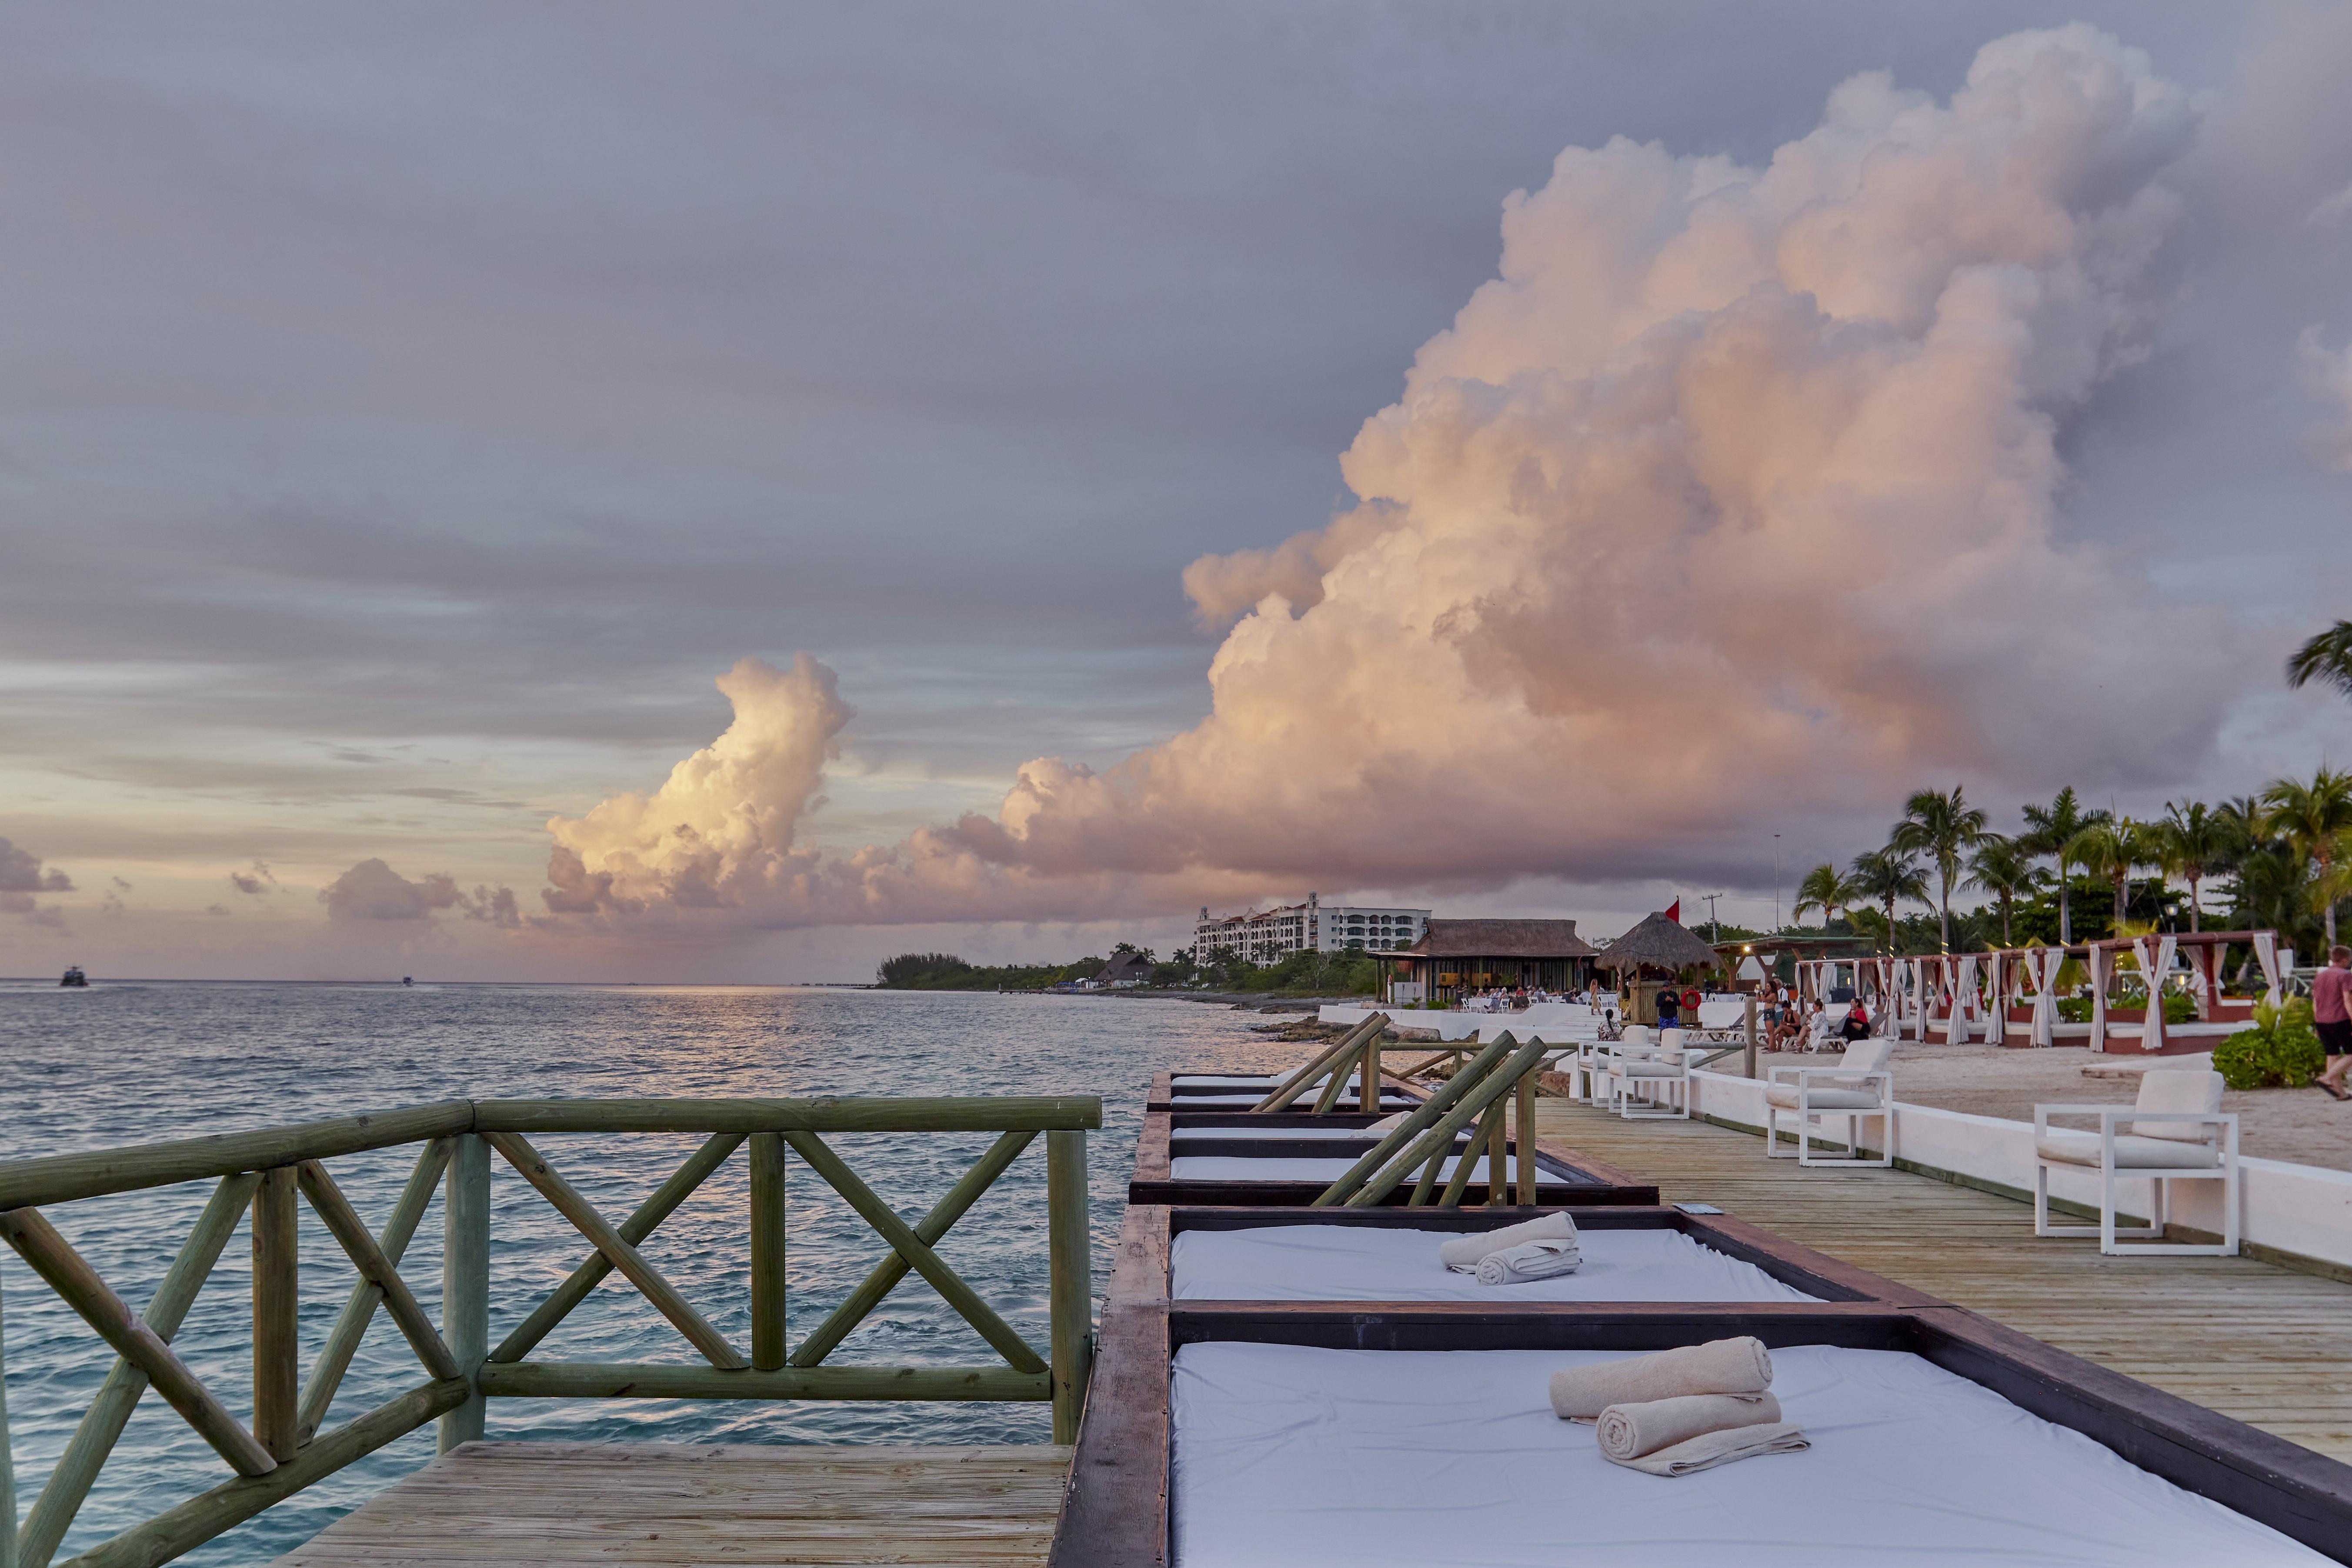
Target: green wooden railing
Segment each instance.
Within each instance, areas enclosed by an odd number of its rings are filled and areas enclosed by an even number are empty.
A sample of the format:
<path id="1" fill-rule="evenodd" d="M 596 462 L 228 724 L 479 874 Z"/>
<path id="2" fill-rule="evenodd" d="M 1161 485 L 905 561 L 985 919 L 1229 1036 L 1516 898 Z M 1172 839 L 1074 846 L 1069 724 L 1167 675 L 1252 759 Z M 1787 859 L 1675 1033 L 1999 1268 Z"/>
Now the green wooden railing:
<path id="1" fill-rule="evenodd" d="M 1101 1125 L 1098 1098 L 454 1100 L 320 1122 L 0 1164 L 0 1235 L 119 1358 L 38 1495 L 19 1521 L 0 1394 L 0 1568 L 47 1568 L 142 1394 L 151 1385 L 235 1472 L 235 1477 L 70 1560 L 65 1568 L 143 1568 L 170 1560 L 436 1418 L 442 1452 L 482 1435 L 487 1397 L 1050 1401 L 1055 1443 L 1074 1442 L 1090 1368 L 1092 1319 L 1085 1132 Z M 936 1253 L 936 1245 L 1042 1131 L 1045 1137 L 1050 1344 L 1041 1355 Z M 638 1249 L 660 1222 L 748 1144 L 751 1349 L 740 1351 Z M 203 1180 L 218 1184 L 143 1313 L 132 1311 L 41 1212 L 68 1202 Z M 786 1337 L 784 1152 L 793 1151 L 887 1244 L 889 1253 L 796 1349 Z M 489 1159 L 494 1151 L 586 1240 L 592 1251 L 498 1343 L 488 1343 Z M 252 1214 L 254 1418 L 242 1424 L 170 1347 L 196 1296 L 247 1209 Z M 826 1366 L 826 1358 L 910 1271 L 920 1275 L 1003 1360 L 979 1367 Z M 529 1141 L 531 1134 L 703 1133 L 707 1141 L 620 1224 L 600 1214 Z M 915 1224 L 908 1225 L 824 1142 L 824 1133 L 998 1133 L 971 1169 Z M 533 1361 L 531 1352 L 608 1274 L 620 1272 L 700 1355 L 701 1364 Z M 298 1194 L 349 1258 L 358 1279 L 306 1380 L 299 1374 Z M 425 1380 L 354 1419 L 322 1432 L 324 1417 L 379 1308 L 389 1317 L 426 1374 Z M 423 1149 L 383 1229 L 371 1233 L 321 1162 L 342 1155 L 415 1143 Z M 432 1321 L 398 1270 L 436 1188 L 445 1189 L 441 1323 Z"/>

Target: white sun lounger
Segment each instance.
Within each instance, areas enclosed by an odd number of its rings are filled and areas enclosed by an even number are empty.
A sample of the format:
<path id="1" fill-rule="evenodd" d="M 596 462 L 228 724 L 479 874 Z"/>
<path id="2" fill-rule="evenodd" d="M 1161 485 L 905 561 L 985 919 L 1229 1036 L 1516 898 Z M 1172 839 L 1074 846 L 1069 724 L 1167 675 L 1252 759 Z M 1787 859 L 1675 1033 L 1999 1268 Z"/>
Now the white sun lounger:
<path id="1" fill-rule="evenodd" d="M 1171 1253 L 1171 1295 L 1178 1299 L 1245 1300 L 1466 1300 L 1497 1304 L 1529 1301 L 1803 1302 L 1818 1300 L 1771 1277 L 1754 1264 L 1729 1257 L 1676 1230 L 1660 1228 L 1583 1229 L 1578 1237 L 1584 1262 L 1575 1273 L 1518 1284 L 1487 1288 L 1438 1262 L 1438 1247 L 1460 1232 L 1350 1226 L 1310 1225 L 1179 1232 Z"/>

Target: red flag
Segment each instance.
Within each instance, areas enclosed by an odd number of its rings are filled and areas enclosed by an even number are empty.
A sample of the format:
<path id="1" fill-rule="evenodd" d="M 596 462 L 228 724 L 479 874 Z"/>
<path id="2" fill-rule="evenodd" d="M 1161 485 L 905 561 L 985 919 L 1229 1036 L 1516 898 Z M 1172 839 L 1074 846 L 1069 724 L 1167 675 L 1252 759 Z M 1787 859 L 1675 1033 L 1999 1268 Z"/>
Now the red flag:
<path id="1" fill-rule="evenodd" d="M 1678 897 L 1664 912 L 1667 918 L 1678 924 L 1680 921 L 1680 901 Z"/>

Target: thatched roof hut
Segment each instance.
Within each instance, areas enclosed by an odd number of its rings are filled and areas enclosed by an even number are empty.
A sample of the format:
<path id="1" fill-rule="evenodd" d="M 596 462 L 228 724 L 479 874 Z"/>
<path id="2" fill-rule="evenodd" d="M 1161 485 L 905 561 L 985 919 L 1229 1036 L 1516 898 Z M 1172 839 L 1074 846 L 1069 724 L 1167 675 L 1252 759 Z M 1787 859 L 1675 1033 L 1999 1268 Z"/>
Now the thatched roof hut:
<path id="1" fill-rule="evenodd" d="M 1672 974 L 1692 966 L 1717 967 L 1722 963 L 1715 950 L 1664 912 L 1653 913 L 1600 952 L 1593 962 L 1599 966 L 1636 974 L 1646 969 Z"/>
<path id="2" fill-rule="evenodd" d="M 1566 991 L 1580 984 L 1595 950 L 1577 935 L 1572 919 L 1431 919 L 1423 938 L 1409 948 L 1391 954 L 1395 982 L 1413 989 L 1391 992 L 1391 1000 L 1449 1003 L 1475 991 L 1516 988 Z"/>

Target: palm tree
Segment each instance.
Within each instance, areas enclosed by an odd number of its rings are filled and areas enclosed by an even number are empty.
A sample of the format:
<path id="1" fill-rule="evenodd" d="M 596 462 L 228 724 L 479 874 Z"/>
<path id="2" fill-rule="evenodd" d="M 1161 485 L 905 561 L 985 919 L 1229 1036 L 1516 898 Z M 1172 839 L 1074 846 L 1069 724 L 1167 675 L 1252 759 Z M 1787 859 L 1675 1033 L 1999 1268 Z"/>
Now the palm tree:
<path id="1" fill-rule="evenodd" d="M 1939 939 L 1941 951 L 1950 952 L 1950 893 L 1961 872 L 1963 850 L 1981 837 L 1987 827 L 1987 812 L 1967 805 L 1961 786 L 1956 785 L 1949 793 L 1926 790 L 1916 792 L 1906 802 L 1904 819 L 1895 825 L 1889 837 L 1889 848 L 1927 856 L 1937 870 L 1939 880 Z"/>
<path id="2" fill-rule="evenodd" d="M 2316 894 L 2321 899 L 2326 941 L 2330 949 L 2336 944 L 2335 902 L 2339 894 L 2330 876 L 2339 836 L 2352 826 L 2352 774 L 2322 766 L 2308 785 L 2291 780 L 2276 780 L 2263 795 L 2264 829 L 2284 838 L 2299 857 L 2315 864 Z"/>
<path id="3" fill-rule="evenodd" d="M 2333 687 L 2347 696 L 2352 696 L 2352 621 L 2338 621 L 2333 626 L 2305 642 L 2286 662 L 2285 676 L 2290 688 L 2300 688 L 2313 680 Z"/>
<path id="4" fill-rule="evenodd" d="M 1988 832 L 1979 837 L 1967 868 L 1969 874 L 1963 885 L 1976 888 L 1994 895 L 2001 914 L 2002 947 L 2012 946 L 2011 923 L 2013 902 L 2021 893 L 2030 890 L 2038 876 L 2029 858 L 2013 838 Z"/>
<path id="5" fill-rule="evenodd" d="M 1927 890 L 1925 877 L 1905 852 L 1892 847 L 1858 855 L 1851 864 L 1855 898 L 1867 899 L 1883 905 L 1886 951 L 1891 957 L 1895 950 L 1894 910 L 1897 900 L 1927 901 Z"/>
<path id="6" fill-rule="evenodd" d="M 1823 913 L 1824 930 L 1834 917 L 1863 896 L 1852 879 L 1841 873 L 1832 864 L 1823 863 L 1808 872 L 1796 889 L 1797 900 L 1792 909 L 1792 919 L 1800 920 L 1808 910 L 1818 909 Z"/>
<path id="7" fill-rule="evenodd" d="M 2167 802 L 2167 820 L 2152 826 L 2158 862 L 2166 875 L 2181 874 L 2189 887 L 2192 933 L 2201 930 L 2200 887 L 2205 877 L 2228 866 L 2238 840 L 2238 829 L 2225 815 L 2210 810 L 2203 802 L 2191 802 L 2185 807 Z"/>
<path id="8" fill-rule="evenodd" d="M 2105 876 L 2114 889 L 2113 936 L 2121 936 L 2127 906 L 2127 884 L 2132 868 L 2153 861 L 2153 850 L 2147 829 L 2127 818 L 2104 820 L 2084 829 L 2067 846 L 2063 856 L 2093 877 Z"/>
<path id="9" fill-rule="evenodd" d="M 2084 828 L 2107 821 L 2110 814 L 2104 809 L 2083 810 L 2072 785 L 2061 790 L 2047 808 L 2027 804 L 2021 811 L 2030 831 L 2017 838 L 2020 848 L 2029 856 L 2054 858 L 2059 884 L 2061 945 L 2071 945 L 2071 913 L 2067 876 L 2070 860 L 2066 847 Z"/>

